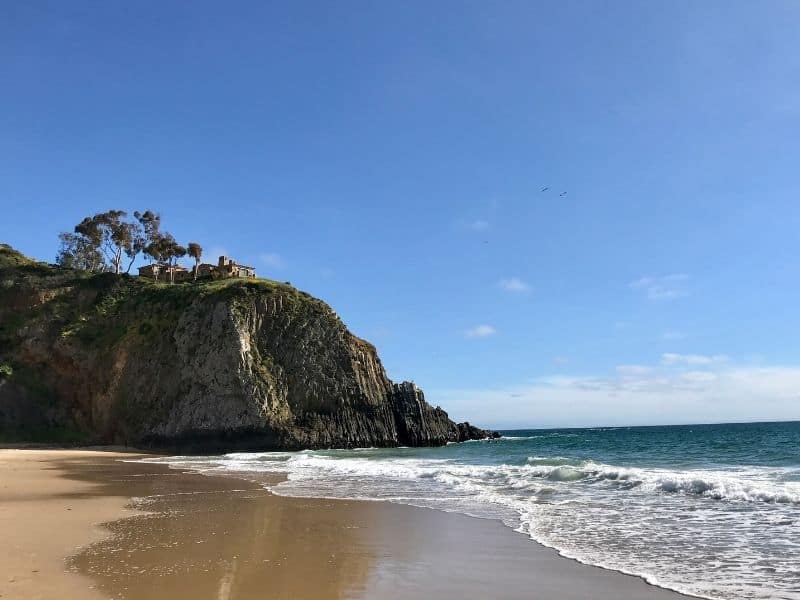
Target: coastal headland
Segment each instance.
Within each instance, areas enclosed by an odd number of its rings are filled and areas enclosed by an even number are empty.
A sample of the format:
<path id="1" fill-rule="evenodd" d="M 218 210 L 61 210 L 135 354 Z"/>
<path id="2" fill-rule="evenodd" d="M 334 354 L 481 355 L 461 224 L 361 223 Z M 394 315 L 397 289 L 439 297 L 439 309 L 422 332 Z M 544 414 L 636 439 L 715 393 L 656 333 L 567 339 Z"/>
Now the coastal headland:
<path id="1" fill-rule="evenodd" d="M 172 283 L 108 272 L 99 273 L 50 265 L 30 259 L 6 245 L 0 245 L 0 442 L 45 442 L 118 445 L 197 453 L 238 450 L 417 446 L 434 446 L 492 435 L 467 423 L 455 423 L 442 408 L 428 405 L 421 389 L 411 382 L 395 383 L 388 378 L 374 346 L 352 334 L 328 304 L 286 283 L 249 277 Z"/>

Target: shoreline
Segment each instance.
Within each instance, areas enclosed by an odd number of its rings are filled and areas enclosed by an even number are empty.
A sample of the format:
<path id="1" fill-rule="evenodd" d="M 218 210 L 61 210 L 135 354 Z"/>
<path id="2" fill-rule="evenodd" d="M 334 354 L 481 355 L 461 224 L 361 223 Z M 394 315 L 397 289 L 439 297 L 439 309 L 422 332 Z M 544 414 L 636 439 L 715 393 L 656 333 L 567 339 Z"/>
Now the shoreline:
<path id="1" fill-rule="evenodd" d="M 0 598 L 48 598 L 52 589 L 62 598 L 169 598 L 180 592 L 199 598 L 249 598 L 269 589 L 271 597 L 370 598 L 407 598 L 436 595 L 445 598 L 484 597 L 526 598 L 675 600 L 688 597 L 650 584 L 640 577 L 579 563 L 496 521 L 395 503 L 282 497 L 264 488 L 265 481 L 253 481 L 252 473 L 209 475 L 148 463 L 120 461 L 144 458 L 145 454 L 76 450 L 25 450 L 0 450 L 0 471 L 5 477 L 0 492 L 0 524 L 17 527 L 14 557 L 1 558 L 0 570 L 12 575 L 0 582 Z M 49 508 L 39 530 L 29 528 L 43 502 Z M 62 516 L 69 507 L 70 527 L 63 527 Z M 26 471 L 27 475 L 8 480 L 15 464 L 17 474 Z M 37 568 L 29 559 L 38 556 Z"/>

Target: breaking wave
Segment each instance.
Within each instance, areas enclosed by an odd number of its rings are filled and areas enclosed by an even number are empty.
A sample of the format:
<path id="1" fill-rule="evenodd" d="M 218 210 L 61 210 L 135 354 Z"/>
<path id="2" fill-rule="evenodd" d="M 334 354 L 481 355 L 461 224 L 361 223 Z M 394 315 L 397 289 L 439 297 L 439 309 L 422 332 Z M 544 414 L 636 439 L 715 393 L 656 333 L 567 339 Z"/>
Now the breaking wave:
<path id="1" fill-rule="evenodd" d="M 711 499 L 749 502 L 786 503 L 800 504 L 800 483 L 789 482 L 778 485 L 758 480 L 763 477 L 763 472 L 756 470 L 739 472 L 733 474 L 729 471 L 673 471 L 653 469 L 648 470 L 587 462 L 577 466 L 567 464 L 548 467 L 532 467 L 531 474 L 535 477 L 556 481 L 610 482 L 618 484 L 621 489 L 641 488 L 641 490 L 664 493 L 680 493 L 707 497 Z M 528 464 L 537 465 L 540 459 L 529 457 Z"/>

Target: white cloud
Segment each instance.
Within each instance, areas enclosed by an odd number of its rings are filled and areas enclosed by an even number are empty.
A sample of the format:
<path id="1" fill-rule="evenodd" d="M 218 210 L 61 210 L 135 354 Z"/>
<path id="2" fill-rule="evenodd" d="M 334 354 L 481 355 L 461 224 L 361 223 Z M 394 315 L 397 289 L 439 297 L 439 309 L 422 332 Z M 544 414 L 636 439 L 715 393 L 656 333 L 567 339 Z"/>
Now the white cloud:
<path id="1" fill-rule="evenodd" d="M 800 418 L 800 366 L 781 366 L 763 367 L 745 366 L 731 367 L 727 365 L 714 370 L 661 371 L 657 368 L 637 374 L 624 373 L 598 377 L 578 376 L 557 376 L 541 377 L 528 384 L 498 388 L 463 390 L 426 390 L 428 398 L 434 403 L 447 407 L 449 413 L 457 420 L 467 420 L 482 426 L 500 428 L 586 426 L 753 421 L 758 420 L 790 420 Z"/>
<path id="2" fill-rule="evenodd" d="M 680 378 L 684 381 L 695 383 L 701 383 L 705 382 L 714 381 L 717 377 L 716 373 L 705 371 L 691 371 L 680 374 Z"/>
<path id="3" fill-rule="evenodd" d="M 285 262 L 281 255 L 277 253 L 271 252 L 269 253 L 262 253 L 259 255 L 259 259 L 265 266 L 277 269 L 281 269 L 285 267 Z"/>
<path id="4" fill-rule="evenodd" d="M 524 281 L 518 277 L 513 277 L 506 279 L 502 279 L 499 283 L 500 287 L 505 290 L 511 292 L 519 293 L 526 292 L 530 290 L 530 286 Z"/>
<path id="5" fill-rule="evenodd" d="M 465 331 L 465 336 L 468 338 L 483 338 L 491 336 L 496 334 L 497 332 L 495 328 L 489 325 L 482 324 Z"/>
<path id="6" fill-rule="evenodd" d="M 707 355 L 689 354 L 663 353 L 661 359 L 662 364 L 670 366 L 675 365 L 706 366 L 728 362 L 729 357 L 725 355 Z"/>
<path id="7" fill-rule="evenodd" d="M 630 283 L 629 287 L 634 290 L 644 293 L 647 298 L 651 300 L 668 300 L 677 298 L 687 296 L 688 292 L 686 288 L 686 283 L 689 277 L 685 274 L 672 274 L 658 277 L 643 277 Z"/>
<path id="8" fill-rule="evenodd" d="M 650 373 L 652 371 L 652 367 L 645 366 L 641 365 L 619 365 L 615 368 L 617 373 L 622 376 L 639 376 Z"/>
<path id="9" fill-rule="evenodd" d="M 474 231 L 483 231 L 489 228 L 489 224 L 487 220 L 478 219 L 473 221 L 469 224 L 469 228 Z"/>

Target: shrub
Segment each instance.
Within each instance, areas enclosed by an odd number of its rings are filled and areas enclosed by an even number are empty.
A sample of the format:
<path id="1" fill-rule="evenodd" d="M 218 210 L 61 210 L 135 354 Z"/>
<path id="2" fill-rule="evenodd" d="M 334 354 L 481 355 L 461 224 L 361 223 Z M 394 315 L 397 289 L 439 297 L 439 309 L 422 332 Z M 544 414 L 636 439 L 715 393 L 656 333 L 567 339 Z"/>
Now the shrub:
<path id="1" fill-rule="evenodd" d="M 13 374 L 13 369 L 10 364 L 6 363 L 2 363 L 0 366 L 0 380 L 9 379 Z"/>

